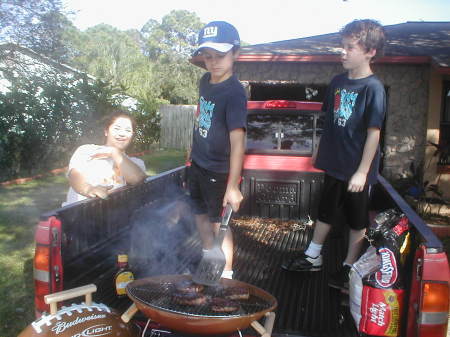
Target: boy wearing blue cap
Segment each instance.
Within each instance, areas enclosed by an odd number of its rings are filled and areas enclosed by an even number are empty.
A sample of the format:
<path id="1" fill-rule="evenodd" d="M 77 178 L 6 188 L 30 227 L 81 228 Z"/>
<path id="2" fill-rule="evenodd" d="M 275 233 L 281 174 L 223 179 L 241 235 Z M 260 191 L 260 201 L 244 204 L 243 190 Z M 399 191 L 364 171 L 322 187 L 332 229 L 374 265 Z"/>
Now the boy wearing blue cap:
<path id="1" fill-rule="evenodd" d="M 245 90 L 233 72 L 233 65 L 239 53 L 240 43 L 239 35 L 235 27 L 225 21 L 214 21 L 209 23 L 200 31 L 198 39 L 198 47 L 194 55 L 201 55 L 208 72 L 201 78 L 199 86 L 199 98 L 193 136 L 191 155 L 192 162 L 189 174 L 189 188 L 191 199 L 193 203 L 197 226 L 203 243 L 204 255 L 211 249 L 220 224 L 222 209 L 229 203 L 236 213 L 243 198 L 239 185 L 244 154 L 247 111 L 247 100 Z M 232 278 L 233 237 L 231 232 L 228 228 L 222 247 L 226 257 L 226 263 L 222 277 Z"/>

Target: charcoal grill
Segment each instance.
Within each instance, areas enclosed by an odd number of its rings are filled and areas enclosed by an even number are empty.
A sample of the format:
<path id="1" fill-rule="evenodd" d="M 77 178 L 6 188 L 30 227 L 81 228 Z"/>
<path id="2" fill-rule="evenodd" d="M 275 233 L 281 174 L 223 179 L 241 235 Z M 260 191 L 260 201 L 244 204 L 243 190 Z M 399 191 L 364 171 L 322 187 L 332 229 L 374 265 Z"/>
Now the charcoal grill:
<path id="1" fill-rule="evenodd" d="M 186 280 L 191 280 L 191 275 L 165 275 L 146 278 L 134 281 L 127 286 L 127 295 L 144 315 L 156 322 L 173 330 L 189 334 L 212 335 L 228 334 L 240 329 L 244 329 L 251 326 L 259 333 L 264 336 L 270 336 L 275 316 L 274 311 L 277 306 L 277 302 L 275 298 L 264 290 L 246 283 L 235 280 L 221 279 L 220 284 L 223 288 L 232 287 L 244 287 L 249 289 L 250 299 L 239 301 L 239 310 L 229 313 L 217 313 L 211 310 L 209 304 L 194 306 L 187 306 L 174 303 L 171 299 L 174 284 Z M 266 315 L 266 323 L 264 327 L 257 321 Z M 214 291 L 206 286 L 203 292 L 207 296 Z"/>

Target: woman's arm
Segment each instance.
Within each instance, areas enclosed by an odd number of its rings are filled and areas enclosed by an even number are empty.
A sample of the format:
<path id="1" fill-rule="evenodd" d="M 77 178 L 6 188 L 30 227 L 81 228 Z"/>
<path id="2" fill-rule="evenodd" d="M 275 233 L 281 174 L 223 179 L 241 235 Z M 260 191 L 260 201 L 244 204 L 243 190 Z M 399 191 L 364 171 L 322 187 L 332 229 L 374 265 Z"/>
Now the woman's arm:
<path id="1" fill-rule="evenodd" d="M 117 166 L 120 170 L 121 174 L 124 178 L 127 184 L 134 185 L 139 183 L 143 181 L 146 177 L 145 172 L 136 164 L 127 157 L 124 153 L 119 150 L 115 148 L 111 148 L 111 156 Z"/>
<path id="2" fill-rule="evenodd" d="M 245 151 L 245 130 L 241 128 L 231 130 L 230 135 L 230 142 L 231 146 L 230 159 L 230 166 L 228 182 L 223 202 L 224 208 L 229 202 L 236 213 L 239 208 L 240 204 L 243 199 L 242 193 L 239 188 L 244 155 Z"/>
<path id="3" fill-rule="evenodd" d="M 99 197 L 105 200 L 108 196 L 108 192 L 113 186 L 93 186 L 88 183 L 82 173 L 73 167 L 68 174 L 69 182 L 71 186 L 77 193 L 90 198 Z"/>

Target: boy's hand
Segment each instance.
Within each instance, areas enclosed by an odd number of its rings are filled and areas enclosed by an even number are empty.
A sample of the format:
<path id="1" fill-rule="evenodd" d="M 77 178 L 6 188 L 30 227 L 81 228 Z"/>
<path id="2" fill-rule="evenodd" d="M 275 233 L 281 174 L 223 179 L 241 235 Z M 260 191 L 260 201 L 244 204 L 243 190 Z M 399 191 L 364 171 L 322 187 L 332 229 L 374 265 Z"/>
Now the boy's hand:
<path id="1" fill-rule="evenodd" d="M 234 212 L 236 212 L 239 210 L 240 204 L 243 199 L 243 197 L 241 191 L 236 187 L 228 187 L 224 196 L 223 203 L 223 207 L 225 207 L 229 203 L 231 206 Z"/>
<path id="2" fill-rule="evenodd" d="M 353 174 L 348 184 L 348 191 L 351 192 L 362 192 L 364 189 L 365 184 L 367 179 L 367 175 L 358 171 Z"/>

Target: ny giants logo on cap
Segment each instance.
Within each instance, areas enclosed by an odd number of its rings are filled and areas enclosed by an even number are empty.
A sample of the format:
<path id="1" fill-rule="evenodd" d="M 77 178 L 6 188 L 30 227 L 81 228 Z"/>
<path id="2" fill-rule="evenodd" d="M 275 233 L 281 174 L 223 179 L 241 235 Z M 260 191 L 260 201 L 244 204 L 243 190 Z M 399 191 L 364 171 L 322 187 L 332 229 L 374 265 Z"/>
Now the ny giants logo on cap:
<path id="1" fill-rule="evenodd" d="M 219 27 L 213 26 L 209 26 L 211 27 L 206 27 L 204 30 L 203 38 L 208 38 L 217 36 L 218 28 Z"/>

